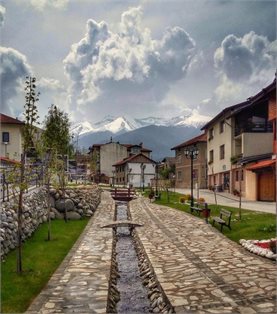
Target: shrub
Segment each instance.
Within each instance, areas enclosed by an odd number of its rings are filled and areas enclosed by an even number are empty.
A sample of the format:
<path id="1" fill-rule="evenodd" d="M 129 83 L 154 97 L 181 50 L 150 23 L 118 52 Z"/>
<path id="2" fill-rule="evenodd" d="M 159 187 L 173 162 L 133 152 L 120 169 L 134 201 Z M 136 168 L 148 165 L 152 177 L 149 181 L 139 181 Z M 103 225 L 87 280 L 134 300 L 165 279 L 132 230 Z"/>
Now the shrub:
<path id="1" fill-rule="evenodd" d="M 201 197 L 196 201 L 199 203 L 205 203 L 205 199 Z"/>
<path id="2" fill-rule="evenodd" d="M 179 201 L 181 202 L 179 203 L 185 203 L 187 201 L 191 200 L 191 195 L 189 194 L 185 194 L 184 196 L 180 197 Z"/>

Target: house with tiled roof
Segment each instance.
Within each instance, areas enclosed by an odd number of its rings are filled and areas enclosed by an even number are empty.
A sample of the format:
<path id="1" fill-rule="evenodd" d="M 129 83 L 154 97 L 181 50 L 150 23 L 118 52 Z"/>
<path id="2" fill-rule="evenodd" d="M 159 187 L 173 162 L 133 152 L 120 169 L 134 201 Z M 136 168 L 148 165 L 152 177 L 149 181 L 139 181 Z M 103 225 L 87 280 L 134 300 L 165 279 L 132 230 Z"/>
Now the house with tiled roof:
<path id="1" fill-rule="evenodd" d="M 132 155 L 117 162 L 113 166 L 115 169 L 114 184 L 132 187 L 139 187 L 144 189 L 144 187 L 149 187 L 151 183 L 151 179 L 154 179 L 156 174 L 156 162 L 145 155 L 142 152 L 135 155 Z"/>
<path id="2" fill-rule="evenodd" d="M 18 161 L 20 161 L 22 150 L 22 144 L 23 139 L 22 135 L 24 123 L 16 118 L 11 117 L 7 115 L 0 113 L 1 143 L 1 157 L 3 157 L 3 162 L 8 159 Z"/>
<path id="3" fill-rule="evenodd" d="M 236 194 L 240 194 L 250 200 L 271 200 L 276 198 L 275 192 L 271 197 L 267 196 L 269 188 L 269 181 L 273 182 L 273 169 L 267 172 L 267 175 L 257 175 L 258 171 L 254 170 L 259 168 L 255 165 L 252 172 L 250 170 L 251 165 L 261 162 L 264 166 L 263 160 L 270 160 L 272 155 L 273 147 L 272 143 L 274 139 L 272 123 L 269 118 L 269 102 L 271 98 L 273 108 L 276 104 L 276 79 L 271 84 L 255 95 L 243 102 L 226 108 L 217 115 L 202 128 L 208 135 L 207 145 L 208 173 L 208 184 L 209 188 L 214 188 Z M 271 185 L 270 189 L 273 193 L 274 188 Z M 264 188 L 264 192 L 260 191 Z"/>
<path id="4" fill-rule="evenodd" d="M 207 154 L 207 137 L 206 132 L 200 135 L 186 141 L 170 149 L 175 151 L 175 188 L 191 188 L 191 160 L 185 157 L 185 150 L 191 147 L 195 147 L 199 151 L 197 158 L 193 162 L 193 186 L 200 188 L 207 188 L 207 162 L 206 158 Z"/>
<path id="5" fill-rule="evenodd" d="M 124 159 L 141 153 L 145 156 L 149 158 L 152 151 L 144 147 L 143 148 L 143 143 L 137 144 L 123 144 L 118 142 L 114 142 L 111 137 L 110 142 L 103 144 L 96 144 L 92 145 L 89 149 L 89 153 L 91 157 L 92 161 L 92 175 L 95 182 L 100 182 L 100 180 L 103 176 L 110 178 L 110 184 L 115 176 L 115 170 L 113 166 L 115 164 L 119 161 L 121 161 Z"/>

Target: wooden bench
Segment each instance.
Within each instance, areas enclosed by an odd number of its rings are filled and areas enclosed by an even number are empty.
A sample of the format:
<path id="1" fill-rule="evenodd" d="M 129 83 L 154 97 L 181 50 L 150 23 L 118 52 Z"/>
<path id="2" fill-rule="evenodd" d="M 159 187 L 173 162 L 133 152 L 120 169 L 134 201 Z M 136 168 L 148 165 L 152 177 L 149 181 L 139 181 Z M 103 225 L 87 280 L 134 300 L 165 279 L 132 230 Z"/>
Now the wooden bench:
<path id="1" fill-rule="evenodd" d="M 216 221 L 219 225 L 220 224 L 220 230 L 222 233 L 223 226 L 225 226 L 229 228 L 231 231 L 231 225 L 230 227 L 231 222 L 231 218 L 232 212 L 228 211 L 224 209 L 220 209 L 220 216 L 218 217 L 212 217 L 213 223 L 213 227 Z"/>
<path id="2" fill-rule="evenodd" d="M 197 212 L 200 217 L 200 213 L 204 211 L 203 210 L 207 208 L 207 203 L 195 203 L 196 206 L 190 207 L 191 213 L 193 213 L 193 211 Z"/>

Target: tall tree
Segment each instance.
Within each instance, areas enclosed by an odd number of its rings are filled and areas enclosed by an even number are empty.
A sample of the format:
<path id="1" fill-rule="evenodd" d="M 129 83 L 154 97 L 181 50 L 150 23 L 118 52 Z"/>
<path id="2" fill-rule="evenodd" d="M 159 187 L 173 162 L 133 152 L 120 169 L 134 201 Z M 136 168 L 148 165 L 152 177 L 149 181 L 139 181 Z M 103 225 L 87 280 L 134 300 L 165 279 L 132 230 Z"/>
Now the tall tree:
<path id="1" fill-rule="evenodd" d="M 38 112 L 36 103 L 37 103 L 39 99 L 38 97 L 40 93 L 36 93 L 36 84 L 35 86 L 36 78 L 34 77 L 26 77 L 26 82 L 25 93 L 26 91 L 25 99 L 24 114 L 25 120 L 25 124 L 23 130 L 23 151 L 21 156 L 20 175 L 19 195 L 18 218 L 18 238 L 17 261 L 17 272 L 22 274 L 22 223 L 23 195 L 25 190 L 27 186 L 27 182 L 25 173 L 27 152 L 31 150 L 35 146 L 34 138 L 36 131 L 35 123 L 38 123 Z"/>

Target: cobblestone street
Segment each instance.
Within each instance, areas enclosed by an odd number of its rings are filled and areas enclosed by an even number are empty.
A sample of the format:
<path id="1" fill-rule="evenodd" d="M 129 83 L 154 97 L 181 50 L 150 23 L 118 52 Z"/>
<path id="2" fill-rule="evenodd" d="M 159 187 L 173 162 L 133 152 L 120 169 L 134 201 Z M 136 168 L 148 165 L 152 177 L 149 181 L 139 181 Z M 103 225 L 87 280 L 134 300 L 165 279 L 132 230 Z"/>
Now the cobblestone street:
<path id="1" fill-rule="evenodd" d="M 198 218 L 170 208 L 150 203 L 148 199 L 138 198 L 130 203 L 130 209 L 132 220 L 145 225 L 136 231 L 152 265 L 163 290 L 177 313 L 240 313 L 244 314 L 265 313 L 275 313 L 276 279 L 276 263 L 252 254 L 226 238 L 216 230 Z M 112 246 L 112 229 L 101 229 L 100 226 L 113 220 L 114 214 L 114 202 L 106 191 L 102 195 L 102 201 L 83 234 L 42 292 L 35 300 L 27 312 L 31 313 L 106 313 Z"/>

